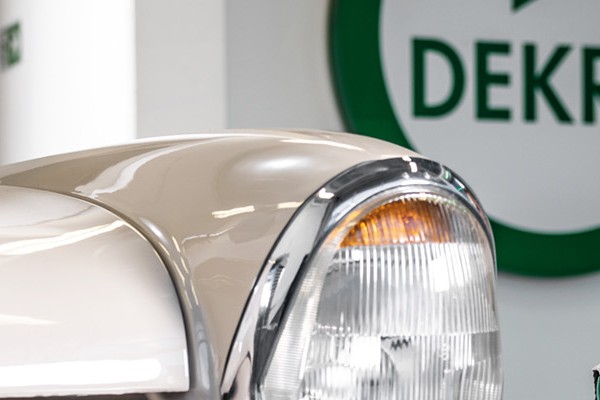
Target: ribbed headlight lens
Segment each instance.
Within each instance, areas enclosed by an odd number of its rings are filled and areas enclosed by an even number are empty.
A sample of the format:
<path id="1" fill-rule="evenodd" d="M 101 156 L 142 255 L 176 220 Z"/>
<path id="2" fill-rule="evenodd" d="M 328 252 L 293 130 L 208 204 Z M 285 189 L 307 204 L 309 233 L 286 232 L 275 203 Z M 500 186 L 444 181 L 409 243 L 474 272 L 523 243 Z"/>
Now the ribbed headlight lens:
<path id="1" fill-rule="evenodd" d="M 484 228 L 472 211 L 451 197 L 435 192 L 404 192 L 379 195 L 364 202 L 349 213 L 323 241 L 303 276 L 298 278 L 296 290 L 288 307 L 271 357 L 257 383 L 258 395 L 262 400 L 315 399 L 341 400 L 364 399 L 451 400 L 500 399 L 501 381 L 499 342 L 494 296 L 495 269 L 492 248 Z"/>

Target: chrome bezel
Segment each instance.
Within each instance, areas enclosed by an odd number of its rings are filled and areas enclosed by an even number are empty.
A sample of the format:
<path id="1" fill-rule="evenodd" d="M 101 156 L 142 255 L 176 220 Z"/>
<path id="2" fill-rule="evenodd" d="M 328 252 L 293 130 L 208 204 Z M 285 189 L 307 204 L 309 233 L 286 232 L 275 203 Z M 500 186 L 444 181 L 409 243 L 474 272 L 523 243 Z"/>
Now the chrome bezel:
<path id="1" fill-rule="evenodd" d="M 284 319 L 286 305 L 293 294 L 295 285 L 325 239 L 349 213 L 359 205 L 385 192 L 384 200 L 412 193 L 430 193 L 455 200 L 471 211 L 486 233 L 495 260 L 493 237 L 489 222 L 478 201 L 464 182 L 454 173 L 440 164 L 430 160 L 405 156 L 405 157 L 362 163 L 338 175 L 312 195 L 297 211 L 280 236 L 263 266 L 250 295 L 230 350 L 220 389 L 222 399 L 256 399 L 257 378 L 261 376 L 270 359 L 281 324 Z"/>

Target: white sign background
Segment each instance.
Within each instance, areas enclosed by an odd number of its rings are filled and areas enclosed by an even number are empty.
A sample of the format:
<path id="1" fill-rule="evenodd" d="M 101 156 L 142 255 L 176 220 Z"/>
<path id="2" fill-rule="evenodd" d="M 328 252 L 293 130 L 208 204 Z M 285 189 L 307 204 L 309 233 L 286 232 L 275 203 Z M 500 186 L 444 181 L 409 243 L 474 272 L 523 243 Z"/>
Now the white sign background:
<path id="1" fill-rule="evenodd" d="M 575 4 L 562 0 L 537 0 L 513 13 L 510 1 L 403 0 L 399 1 L 383 1 L 381 15 L 381 49 L 384 75 L 392 104 L 405 135 L 417 150 L 450 166 L 474 187 L 488 213 L 496 220 L 516 228 L 543 233 L 568 233 L 586 230 L 600 226 L 600 174 L 596 168 L 600 146 L 600 131 L 598 122 L 588 126 L 582 123 L 582 49 L 584 45 L 600 47 L 600 1 L 582 0 Z M 462 100 L 452 112 L 437 118 L 414 118 L 412 106 L 412 42 L 414 38 L 436 39 L 452 46 L 460 56 L 465 72 L 465 88 Z M 526 42 L 534 44 L 537 51 L 535 71 L 539 74 L 549 60 L 558 45 L 567 44 L 572 49 L 554 71 L 549 82 L 573 118 L 572 125 L 558 122 L 541 93 L 536 92 L 537 122 L 525 122 L 523 112 L 523 46 Z M 511 121 L 476 120 L 475 103 L 475 46 L 477 41 L 510 43 L 510 54 L 493 54 L 488 57 L 488 72 L 510 74 L 510 85 L 489 85 L 489 103 L 492 108 L 510 108 Z M 432 105 L 448 97 L 452 78 L 448 62 L 432 51 L 426 58 L 426 97 Z M 595 77 L 600 81 L 600 62 L 596 62 Z M 596 106 L 596 121 L 600 120 L 600 107 Z"/>

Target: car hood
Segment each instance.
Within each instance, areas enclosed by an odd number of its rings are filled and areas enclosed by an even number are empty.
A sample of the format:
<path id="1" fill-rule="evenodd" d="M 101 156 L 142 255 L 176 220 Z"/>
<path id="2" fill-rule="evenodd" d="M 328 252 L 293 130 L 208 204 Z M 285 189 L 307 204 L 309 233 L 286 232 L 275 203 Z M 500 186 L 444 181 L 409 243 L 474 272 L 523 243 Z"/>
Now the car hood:
<path id="1" fill-rule="evenodd" d="M 256 276 L 279 235 L 298 207 L 313 193 L 339 173 L 362 162 L 386 158 L 416 156 L 409 151 L 389 143 L 361 136 L 323 132 L 232 131 L 184 136 L 174 139 L 147 140 L 128 145 L 45 158 L 0 168 L 0 184 L 33 188 L 75 196 L 102 206 L 118 215 L 137 229 L 152 243 L 169 269 L 179 291 L 188 321 L 197 321 L 187 329 L 199 357 L 212 366 L 204 369 L 202 380 L 212 381 L 220 378 L 233 335 Z"/>

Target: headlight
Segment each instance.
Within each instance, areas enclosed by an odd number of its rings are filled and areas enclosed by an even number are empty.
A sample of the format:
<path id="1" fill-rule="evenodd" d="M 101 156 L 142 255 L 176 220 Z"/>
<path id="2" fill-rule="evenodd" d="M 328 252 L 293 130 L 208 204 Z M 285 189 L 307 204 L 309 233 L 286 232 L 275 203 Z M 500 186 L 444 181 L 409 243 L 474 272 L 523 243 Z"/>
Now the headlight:
<path id="1" fill-rule="evenodd" d="M 231 351 L 222 389 L 224 398 L 252 398 L 264 400 L 295 399 L 500 399 L 502 380 L 494 288 L 495 270 L 493 247 L 489 227 L 478 204 L 464 185 L 451 172 L 434 162 L 406 157 L 365 164 L 340 175 L 322 189 L 301 208 L 280 239 L 265 267 L 250 300 Z"/>

